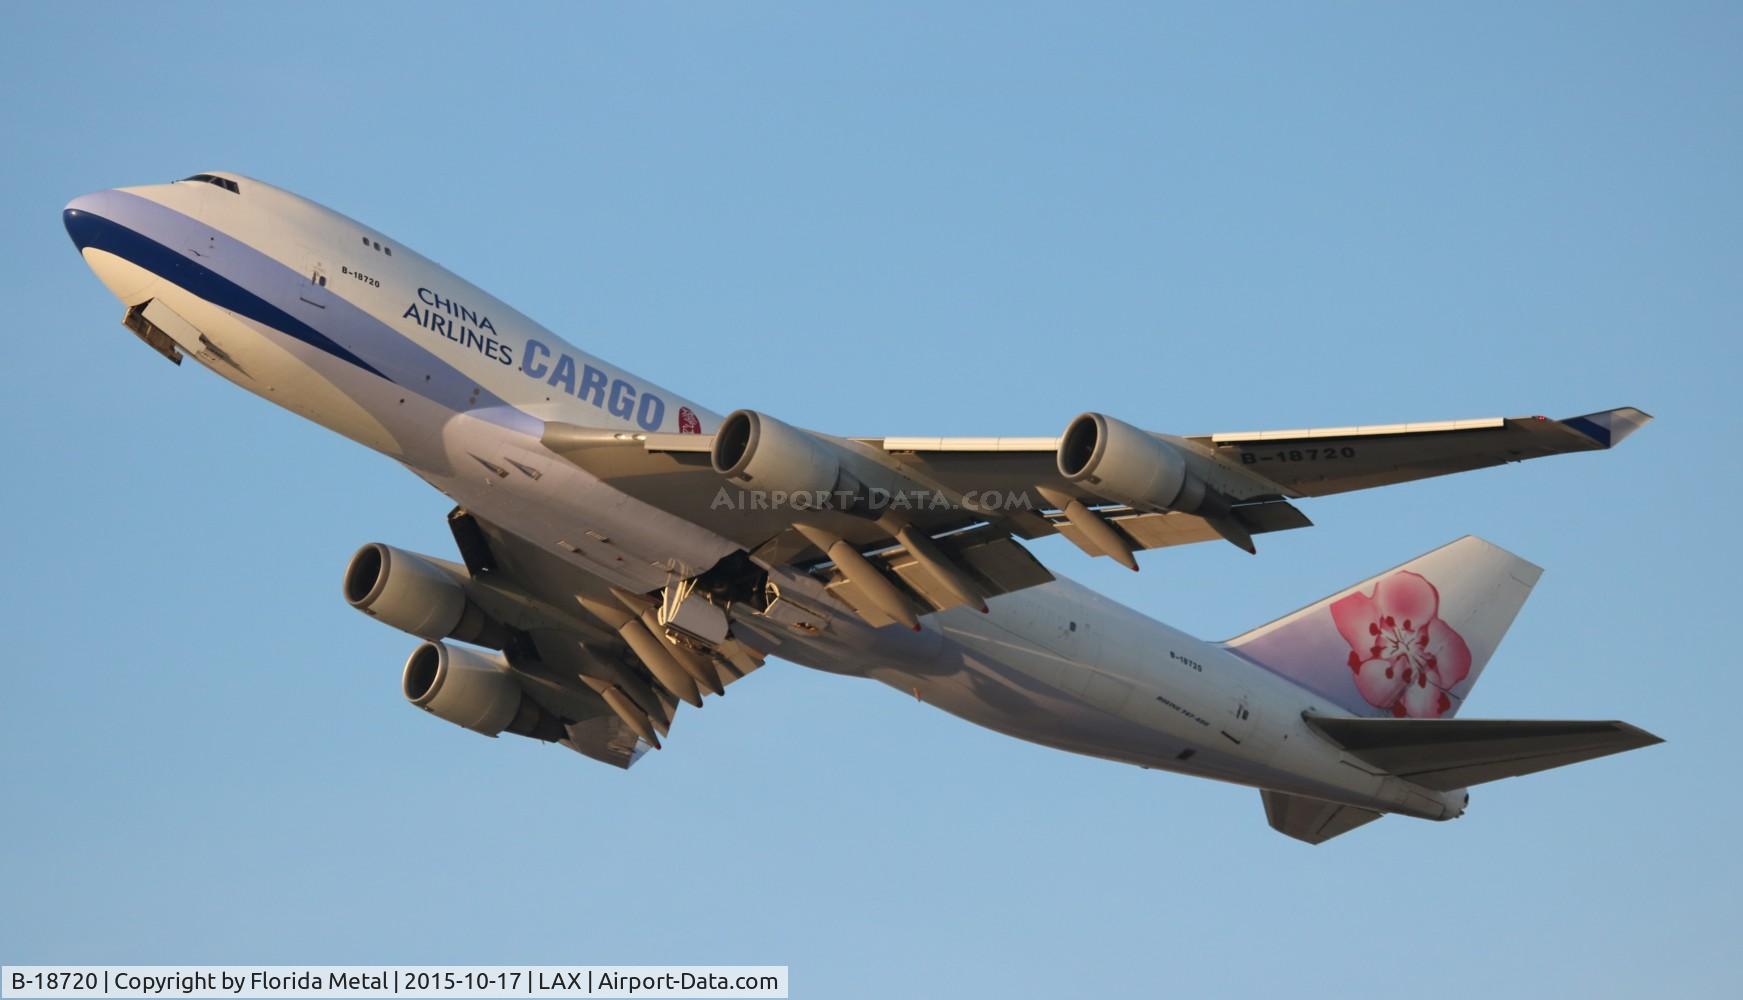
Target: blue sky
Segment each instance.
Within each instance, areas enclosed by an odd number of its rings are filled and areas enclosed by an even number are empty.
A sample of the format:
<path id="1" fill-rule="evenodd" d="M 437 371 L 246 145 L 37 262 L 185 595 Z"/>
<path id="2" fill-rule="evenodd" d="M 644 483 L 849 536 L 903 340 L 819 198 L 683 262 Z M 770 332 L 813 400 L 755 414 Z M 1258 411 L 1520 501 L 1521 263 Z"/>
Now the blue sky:
<path id="1" fill-rule="evenodd" d="M 754 4 L 533 7 L 8 5 L 0 16 L 6 135 L 0 215 L 14 372 L 0 401 L 12 452 L 1 484 L 11 569 L 0 581 L 10 654 L 0 678 L 0 960 L 8 962 L 788 963 L 796 996 L 1343 994 L 1380 986 L 1426 997 L 1729 995 L 1738 977 L 1737 720 L 1739 325 L 1743 318 L 1743 14 L 1729 4 L 1079 6 Z M 881 687 L 775 663 L 675 730 L 667 748 L 626 774 L 526 740 L 486 741 L 403 706 L 396 673 L 412 641 L 345 608 L 337 585 L 346 556 L 371 538 L 447 555 L 443 498 L 381 458 L 139 346 L 64 237 L 58 212 L 73 195 L 209 169 L 246 172 L 370 221 L 595 353 L 725 411 L 745 404 L 836 433 L 1052 434 L 1085 408 L 1177 433 L 1644 407 L 1659 420 L 1620 449 L 1309 503 L 1315 529 L 1264 538 L 1257 559 L 1220 544 L 1151 554 L 1137 577 L 1050 540 L 1035 549 L 1048 564 L 1197 635 L 1222 638 L 1470 531 L 1519 552 L 1548 571 L 1466 708 L 1467 716 L 1625 718 L 1669 740 L 1648 751 L 1477 789 L 1467 817 L 1444 825 L 1392 818 L 1315 849 L 1269 831 L 1256 792 L 1063 755 L 978 730 Z"/>

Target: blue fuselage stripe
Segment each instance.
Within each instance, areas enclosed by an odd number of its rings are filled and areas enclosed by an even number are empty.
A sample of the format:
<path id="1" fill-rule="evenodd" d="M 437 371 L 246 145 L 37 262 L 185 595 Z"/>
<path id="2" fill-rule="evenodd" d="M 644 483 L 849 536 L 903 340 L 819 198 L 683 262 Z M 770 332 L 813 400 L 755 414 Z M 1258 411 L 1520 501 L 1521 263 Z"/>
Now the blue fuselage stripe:
<path id="1" fill-rule="evenodd" d="M 212 303 L 285 334 L 389 381 L 388 376 L 327 336 L 254 293 L 187 256 L 110 219 L 89 212 L 68 209 L 64 214 L 66 228 L 77 246 L 102 250 L 120 257 Z"/>

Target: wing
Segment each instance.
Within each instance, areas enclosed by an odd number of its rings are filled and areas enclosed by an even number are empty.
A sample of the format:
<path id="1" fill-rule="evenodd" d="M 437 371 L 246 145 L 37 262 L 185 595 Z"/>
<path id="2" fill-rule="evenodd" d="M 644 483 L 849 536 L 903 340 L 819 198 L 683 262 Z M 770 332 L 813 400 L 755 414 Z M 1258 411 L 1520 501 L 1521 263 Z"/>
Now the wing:
<path id="1" fill-rule="evenodd" d="M 1211 483 L 1238 501 L 1310 497 L 1392 484 L 1547 456 L 1612 448 L 1652 419 L 1638 408 L 1626 407 L 1559 420 L 1539 416 L 1389 425 L 1216 434 L 1164 439 L 1193 446 L 1187 460 Z M 867 440 L 941 480 L 965 488 L 1020 490 L 1041 485 L 1093 500 L 1095 494 L 1063 479 L 1054 461 L 1060 442 L 1058 438 L 892 438 Z"/>
<path id="2" fill-rule="evenodd" d="M 548 448 L 627 494 L 732 540 L 765 565 L 793 565 L 814 574 L 869 622 L 912 624 L 916 615 L 969 604 L 1053 579 L 1020 542 L 1057 533 L 1092 556 L 1109 556 L 1136 570 L 1138 551 L 1222 538 L 1253 552 L 1253 536 L 1312 524 L 1291 501 L 1553 455 L 1610 448 L 1651 419 L 1637 408 L 1621 408 L 1562 420 L 1528 417 L 1181 437 L 1144 431 L 1098 414 L 1084 414 L 1060 437 L 916 437 L 840 438 L 801 430 L 744 410 L 727 417 L 716 435 L 623 433 L 548 423 L 542 440 Z M 799 506 L 779 500 L 803 495 L 847 497 L 849 504 Z M 744 462 L 720 464 L 716 437 Z M 881 494 L 887 506 L 869 507 Z"/>
<path id="3" fill-rule="evenodd" d="M 1220 460 L 1255 470 L 1286 489 L 1288 496 L 1319 496 L 1403 482 L 1560 454 L 1608 449 L 1619 443 L 1652 418 L 1639 409 L 1628 407 L 1559 420 L 1539 416 L 1364 427 L 1353 427 L 1210 435 L 1196 440 L 1212 448 Z"/>
<path id="4" fill-rule="evenodd" d="M 510 630 L 504 653 L 526 693 L 565 724 L 563 744 L 591 758 L 626 769 L 649 749 L 660 747 L 684 701 L 700 707 L 708 694 L 719 694 L 762 664 L 761 654 L 727 637 L 707 646 L 676 638 L 652 596 L 626 594 L 538 546 L 458 508 L 448 518 L 469 579 L 468 594 L 486 614 Z"/>
<path id="5" fill-rule="evenodd" d="M 1047 525 L 1090 554 L 1111 556 L 1136 570 L 1135 551 L 1220 538 L 1253 552 L 1252 535 L 1307 526 L 1312 523 L 1289 501 L 1408 481 L 1552 455 L 1608 449 L 1652 419 L 1637 408 L 1627 407 L 1561 420 L 1533 417 L 1177 437 L 1140 431 L 1093 413 L 1076 419 L 1062 438 L 885 438 L 868 441 L 955 490 L 979 489 L 1040 496 Z M 1201 487 L 1195 499 L 1159 511 L 1150 490 L 1161 478 L 1131 471 L 1156 466 L 1163 457 L 1179 461 L 1185 482 Z M 1107 467 L 1106 475 L 1086 469 L 1093 462 Z"/>

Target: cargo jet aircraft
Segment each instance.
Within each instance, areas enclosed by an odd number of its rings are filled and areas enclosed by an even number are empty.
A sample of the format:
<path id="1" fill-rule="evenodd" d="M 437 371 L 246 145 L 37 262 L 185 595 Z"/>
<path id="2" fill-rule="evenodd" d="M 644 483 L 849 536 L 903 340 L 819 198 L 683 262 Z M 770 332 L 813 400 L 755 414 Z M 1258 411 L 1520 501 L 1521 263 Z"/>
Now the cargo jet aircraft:
<path id="1" fill-rule="evenodd" d="M 1651 419 L 1632 407 L 1555 420 L 1539 417 L 1192 436 L 1150 432 L 1100 412 L 1080 415 L 1057 437 L 837 437 L 745 408 L 724 416 L 592 356 L 376 229 L 246 176 L 213 171 L 166 184 L 101 191 L 71 201 L 63 222 L 87 264 L 125 307 L 123 325 L 172 363 L 190 357 L 237 385 L 398 461 L 457 503 L 449 518 L 459 563 L 372 542 L 343 571 L 343 596 L 361 612 L 423 639 L 403 667 L 404 696 L 430 714 L 486 735 L 519 734 L 625 768 L 668 738 L 682 704 L 699 708 L 773 656 L 820 670 L 878 680 L 968 721 L 1048 747 L 1260 788 L 1269 823 L 1287 835 L 1316 844 L 1388 813 L 1445 821 L 1465 811 L 1468 786 L 1648 745 L 1658 738 L 1625 723 L 1454 719 L 1540 573 L 1530 562 L 1469 536 L 1223 643 L 1199 641 L 1055 574 L 1024 543 L 1057 534 L 1085 553 L 1136 569 L 1143 550 L 1220 540 L 1253 552 L 1257 535 L 1309 526 L 1296 500 L 1552 455 L 1610 448 Z"/>

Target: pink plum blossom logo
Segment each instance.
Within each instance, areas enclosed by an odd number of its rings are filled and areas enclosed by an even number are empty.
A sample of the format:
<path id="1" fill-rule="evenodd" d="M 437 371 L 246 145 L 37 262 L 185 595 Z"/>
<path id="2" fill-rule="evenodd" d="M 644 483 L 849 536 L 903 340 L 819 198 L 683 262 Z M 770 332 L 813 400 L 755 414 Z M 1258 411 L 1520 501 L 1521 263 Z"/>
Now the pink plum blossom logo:
<path id="1" fill-rule="evenodd" d="M 1472 656 L 1463 638 L 1439 616 L 1439 591 L 1424 577 L 1402 569 L 1380 580 L 1369 595 L 1358 591 L 1333 602 L 1329 609 L 1338 631 L 1351 648 L 1347 662 L 1358 690 L 1367 703 L 1401 717 L 1436 718 L 1448 712 L 1452 703 L 1447 691 L 1468 676 Z"/>

